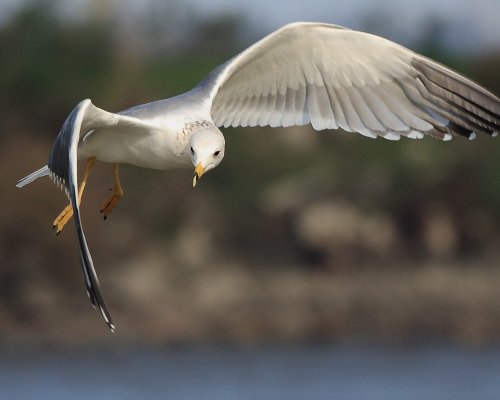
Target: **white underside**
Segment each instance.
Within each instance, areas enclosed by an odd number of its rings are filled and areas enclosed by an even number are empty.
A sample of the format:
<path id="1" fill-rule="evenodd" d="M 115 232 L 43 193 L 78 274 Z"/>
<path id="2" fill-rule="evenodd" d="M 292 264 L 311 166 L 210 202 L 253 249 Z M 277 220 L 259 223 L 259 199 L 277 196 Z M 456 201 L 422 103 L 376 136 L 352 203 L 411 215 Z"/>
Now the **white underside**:
<path id="1" fill-rule="evenodd" d="M 167 131 L 153 128 L 148 132 L 141 130 L 134 131 L 121 129 L 104 128 L 89 133 L 80 144 L 78 148 L 78 158 L 83 159 L 94 157 L 99 161 L 107 163 L 123 163 L 145 168 L 165 170 L 182 167 L 187 167 L 191 165 L 190 158 L 185 156 L 183 148 L 176 143 L 176 134 Z"/>

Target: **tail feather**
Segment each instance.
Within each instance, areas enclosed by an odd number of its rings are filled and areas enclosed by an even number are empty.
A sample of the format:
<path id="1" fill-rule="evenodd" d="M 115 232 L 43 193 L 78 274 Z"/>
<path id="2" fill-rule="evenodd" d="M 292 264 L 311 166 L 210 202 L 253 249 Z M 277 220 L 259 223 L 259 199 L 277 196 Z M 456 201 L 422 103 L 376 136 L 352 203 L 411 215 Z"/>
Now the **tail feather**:
<path id="1" fill-rule="evenodd" d="M 35 180 L 39 178 L 44 176 L 48 176 L 50 173 L 48 166 L 45 166 L 21 179 L 17 182 L 16 187 L 20 188 L 26 185 L 31 183 Z"/>

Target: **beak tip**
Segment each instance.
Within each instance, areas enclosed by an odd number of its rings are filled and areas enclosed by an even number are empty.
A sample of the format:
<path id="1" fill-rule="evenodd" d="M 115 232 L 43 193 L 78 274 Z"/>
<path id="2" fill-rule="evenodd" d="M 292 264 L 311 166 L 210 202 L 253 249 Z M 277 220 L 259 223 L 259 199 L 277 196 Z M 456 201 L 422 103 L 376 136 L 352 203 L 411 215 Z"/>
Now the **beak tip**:
<path id="1" fill-rule="evenodd" d="M 197 182 L 197 180 L 199 180 L 204 173 L 205 171 L 201 163 L 198 163 L 195 168 L 193 180 L 193 187 L 195 187 Z"/>

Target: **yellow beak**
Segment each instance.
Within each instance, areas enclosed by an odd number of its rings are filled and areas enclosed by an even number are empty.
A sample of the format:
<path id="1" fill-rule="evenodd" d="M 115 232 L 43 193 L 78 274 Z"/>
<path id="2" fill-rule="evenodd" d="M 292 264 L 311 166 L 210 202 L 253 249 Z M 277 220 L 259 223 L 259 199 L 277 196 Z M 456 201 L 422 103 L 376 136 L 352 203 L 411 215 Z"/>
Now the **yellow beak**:
<path id="1" fill-rule="evenodd" d="M 195 187 L 198 179 L 202 178 L 201 177 L 205 172 L 205 170 L 201 164 L 199 162 L 195 168 L 193 180 L 193 187 Z"/>

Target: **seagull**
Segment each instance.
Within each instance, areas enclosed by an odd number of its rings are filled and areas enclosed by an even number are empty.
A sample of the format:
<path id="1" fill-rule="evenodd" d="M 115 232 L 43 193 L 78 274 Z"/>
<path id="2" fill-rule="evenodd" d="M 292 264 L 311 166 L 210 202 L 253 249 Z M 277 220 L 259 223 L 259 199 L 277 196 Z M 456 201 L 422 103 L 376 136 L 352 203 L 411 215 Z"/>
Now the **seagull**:
<path id="1" fill-rule="evenodd" d="M 191 90 L 175 97 L 133 107 L 119 113 L 111 113 L 95 106 L 90 99 L 83 100 L 70 112 L 52 146 L 47 165 L 20 180 L 16 187 L 22 187 L 43 176 L 49 176 L 67 195 L 70 204 L 56 217 L 53 225 L 58 235 L 72 216 L 75 224 L 87 293 L 94 307 L 98 309 L 112 332 L 115 328 L 105 302 L 84 233 L 79 207 L 91 169 L 97 161 L 113 165 L 114 186 L 111 194 L 102 206 L 101 212 L 106 219 L 123 196 L 119 175 L 120 163 L 161 170 L 194 167 L 193 187 L 204 174 L 218 166 L 224 157 L 225 139 L 219 127 L 286 127 L 310 124 L 314 130 L 339 129 L 372 138 L 381 137 L 395 141 L 403 137 L 420 139 L 427 135 L 442 140 L 450 140 L 454 135 L 474 139 L 477 133 L 496 137 L 500 129 L 500 99 L 471 80 L 432 60 L 379 36 L 330 24 L 298 22 L 286 25 L 265 37 L 215 69 Z M 82 180 L 78 187 L 77 162 L 85 162 Z"/>

